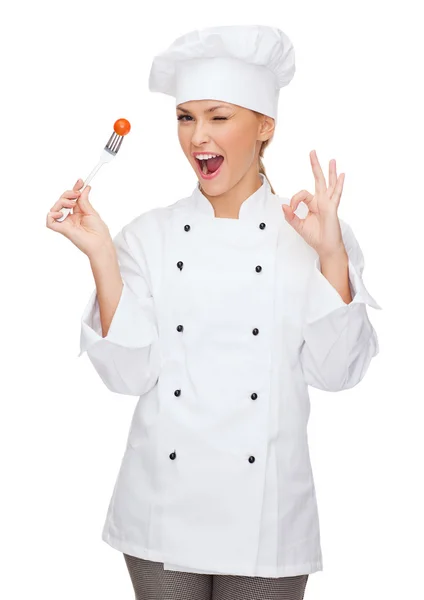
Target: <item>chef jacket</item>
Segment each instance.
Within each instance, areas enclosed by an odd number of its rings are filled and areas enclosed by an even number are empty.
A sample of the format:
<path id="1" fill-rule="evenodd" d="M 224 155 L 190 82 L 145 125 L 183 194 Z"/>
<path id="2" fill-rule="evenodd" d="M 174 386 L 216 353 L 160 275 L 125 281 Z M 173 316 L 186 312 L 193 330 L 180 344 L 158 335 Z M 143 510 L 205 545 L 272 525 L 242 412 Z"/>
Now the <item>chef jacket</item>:
<path id="1" fill-rule="evenodd" d="M 108 509 L 101 538 L 113 548 L 134 556 L 163 563 L 166 570 L 272 577 L 307 574 L 323 569 L 316 495 L 308 448 L 307 425 L 310 409 L 308 386 L 333 392 L 353 387 L 363 379 L 372 358 L 379 352 L 378 338 L 369 320 L 365 305 L 381 309 L 361 280 L 365 260 L 351 228 L 340 218 L 342 234 L 349 260 L 348 265 L 352 302 L 348 305 L 321 272 L 318 255 L 285 220 L 281 205 L 290 201 L 273 194 L 266 178 L 261 174 L 262 186 L 242 203 L 238 219 L 216 217 L 212 205 L 197 186 L 191 195 L 165 207 L 156 207 L 136 217 L 114 237 L 123 283 L 122 293 L 107 335 L 103 338 L 96 289 L 92 294 L 81 318 L 81 356 L 85 351 L 104 384 L 114 393 L 138 396 L 125 450 Z"/>

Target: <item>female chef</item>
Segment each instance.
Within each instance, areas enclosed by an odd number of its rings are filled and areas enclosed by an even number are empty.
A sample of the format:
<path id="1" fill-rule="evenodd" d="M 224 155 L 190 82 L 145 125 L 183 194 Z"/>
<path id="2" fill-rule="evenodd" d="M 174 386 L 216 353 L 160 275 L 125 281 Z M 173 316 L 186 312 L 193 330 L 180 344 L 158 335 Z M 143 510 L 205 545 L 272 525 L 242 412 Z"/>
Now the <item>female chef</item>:
<path id="1" fill-rule="evenodd" d="M 47 216 L 47 226 L 69 238 L 89 259 L 96 285 L 81 318 L 81 346 L 106 386 L 115 393 L 138 396 L 122 462 L 107 513 L 102 539 L 124 555 L 137 600 L 302 600 L 309 574 L 323 569 L 317 503 L 307 441 L 309 409 L 308 385 L 333 392 L 357 385 L 380 348 L 365 307 L 381 308 L 368 292 L 362 279 L 364 258 L 351 228 L 337 216 L 345 175 L 337 176 L 335 160 L 330 161 L 327 182 L 314 150 L 309 154 L 315 185 L 313 194 L 303 190 L 287 201 L 277 196 L 269 183 L 260 157 L 275 131 L 279 90 L 290 82 L 295 72 L 293 45 L 280 29 L 262 26 L 226 26 L 194 31 L 179 38 L 164 52 L 155 57 L 150 74 L 150 90 L 175 96 L 180 146 L 199 179 L 190 196 L 140 214 L 112 239 L 109 230 L 89 201 L 90 185 L 80 193 L 83 182 L 78 179 L 72 191 L 65 191 Z M 64 222 L 57 222 L 62 206 L 75 209 Z M 308 214 L 298 216 L 303 206 Z"/>

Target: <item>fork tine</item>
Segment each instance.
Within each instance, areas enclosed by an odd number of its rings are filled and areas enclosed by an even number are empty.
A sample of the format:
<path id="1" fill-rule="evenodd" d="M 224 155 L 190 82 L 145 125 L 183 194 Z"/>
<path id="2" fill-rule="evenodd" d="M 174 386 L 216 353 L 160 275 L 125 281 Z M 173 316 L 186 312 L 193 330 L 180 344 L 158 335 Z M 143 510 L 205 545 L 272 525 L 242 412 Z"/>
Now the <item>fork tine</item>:
<path id="1" fill-rule="evenodd" d="M 107 143 L 105 147 L 108 151 L 114 154 L 116 154 L 118 151 L 122 143 L 123 138 L 124 137 L 119 135 L 114 132 L 111 136 Z"/>
<path id="2" fill-rule="evenodd" d="M 111 148 L 110 148 L 112 152 L 116 153 L 116 149 L 117 141 L 119 136 L 115 133 L 115 136 L 113 140 Z"/>
<path id="3" fill-rule="evenodd" d="M 112 141 L 114 138 L 116 134 L 114 133 L 116 132 L 113 132 L 106 145 L 106 148 L 111 149 Z"/>
<path id="4" fill-rule="evenodd" d="M 116 133 L 113 133 L 108 142 L 105 148 L 106 149 L 110 152 L 114 154 L 115 154 L 114 147 L 114 145 L 116 137 Z"/>
<path id="5" fill-rule="evenodd" d="M 124 138 L 122 137 L 124 136 L 118 136 L 118 139 L 119 137 L 118 143 L 116 147 L 116 154 L 120 148 L 121 145 Z"/>

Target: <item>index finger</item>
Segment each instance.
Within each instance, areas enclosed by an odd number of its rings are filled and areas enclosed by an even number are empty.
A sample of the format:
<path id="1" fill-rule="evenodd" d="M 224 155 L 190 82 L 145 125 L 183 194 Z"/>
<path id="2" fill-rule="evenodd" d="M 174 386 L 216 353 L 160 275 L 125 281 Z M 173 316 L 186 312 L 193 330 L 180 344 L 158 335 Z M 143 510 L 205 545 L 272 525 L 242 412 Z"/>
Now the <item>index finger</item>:
<path id="1" fill-rule="evenodd" d="M 311 203 L 313 199 L 313 195 L 311 194 L 306 190 L 302 190 L 293 195 L 290 201 L 290 206 L 294 212 L 297 208 L 300 202 L 302 202 L 302 201 L 309 206 Z"/>

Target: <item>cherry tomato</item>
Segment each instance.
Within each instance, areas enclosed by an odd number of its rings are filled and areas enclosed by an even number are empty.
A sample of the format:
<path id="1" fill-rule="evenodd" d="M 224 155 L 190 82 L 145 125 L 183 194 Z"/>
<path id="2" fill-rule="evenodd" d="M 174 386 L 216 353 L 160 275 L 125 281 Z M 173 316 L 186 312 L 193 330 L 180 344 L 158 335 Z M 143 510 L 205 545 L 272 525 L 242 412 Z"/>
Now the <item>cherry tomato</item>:
<path id="1" fill-rule="evenodd" d="M 123 118 L 117 120 L 114 124 L 114 130 L 117 135 L 124 136 L 128 134 L 131 128 L 129 121 Z"/>

